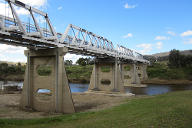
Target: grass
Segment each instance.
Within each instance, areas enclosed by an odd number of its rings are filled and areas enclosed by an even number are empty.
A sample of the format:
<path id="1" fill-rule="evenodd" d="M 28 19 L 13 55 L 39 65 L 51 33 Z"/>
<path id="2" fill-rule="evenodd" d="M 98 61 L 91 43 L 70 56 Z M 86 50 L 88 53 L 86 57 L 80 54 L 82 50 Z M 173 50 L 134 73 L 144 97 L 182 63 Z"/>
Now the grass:
<path id="1" fill-rule="evenodd" d="M 26 128 L 24 127 L 31 128 L 55 128 L 53 127 L 62 128 L 125 128 L 129 127 L 134 128 L 174 128 L 192 128 L 192 101 L 191 99 L 192 95 L 192 91 L 183 91 L 181 92 L 175 92 L 162 95 L 154 96 L 155 97 L 142 98 L 129 100 L 128 99 L 126 103 L 119 106 L 104 110 L 96 112 L 77 113 L 73 114 L 56 117 L 39 119 L 22 120 L 6 119 L 0 119 L 0 127 L 9 128 Z"/>

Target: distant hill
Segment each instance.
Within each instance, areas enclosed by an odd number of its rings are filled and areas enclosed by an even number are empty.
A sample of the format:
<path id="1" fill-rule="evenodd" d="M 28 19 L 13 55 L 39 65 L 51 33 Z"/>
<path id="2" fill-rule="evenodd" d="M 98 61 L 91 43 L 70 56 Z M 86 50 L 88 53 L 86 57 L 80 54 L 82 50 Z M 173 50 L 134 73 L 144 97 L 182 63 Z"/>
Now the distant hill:
<path id="1" fill-rule="evenodd" d="M 163 61 L 168 61 L 169 57 L 169 53 L 171 52 L 161 52 L 163 53 L 158 53 L 150 55 L 144 55 L 144 58 L 150 61 L 150 62 Z M 191 55 L 192 57 L 192 50 L 184 50 L 179 52 L 183 55 Z"/>
<path id="2" fill-rule="evenodd" d="M 14 62 L 4 61 L 0 61 L 0 65 L 2 63 L 6 63 L 10 65 L 17 65 L 18 63 L 19 62 Z M 20 62 L 21 65 L 25 65 L 27 63 Z"/>
<path id="3" fill-rule="evenodd" d="M 158 53 L 150 55 L 148 56 L 161 57 L 169 56 L 169 54 L 171 52 L 164 52 L 162 53 Z M 192 55 L 192 50 L 183 50 L 185 51 L 181 51 L 179 52 L 183 55 Z"/>

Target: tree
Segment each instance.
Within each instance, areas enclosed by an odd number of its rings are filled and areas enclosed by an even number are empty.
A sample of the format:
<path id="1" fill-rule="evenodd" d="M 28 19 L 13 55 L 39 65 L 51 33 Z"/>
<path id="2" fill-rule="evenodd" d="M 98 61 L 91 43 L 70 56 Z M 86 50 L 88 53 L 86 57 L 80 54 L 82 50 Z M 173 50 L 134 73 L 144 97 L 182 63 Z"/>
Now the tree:
<path id="1" fill-rule="evenodd" d="M 180 56 L 181 58 L 179 50 L 176 50 L 174 49 L 170 51 L 169 58 L 169 66 L 172 67 L 177 67 L 177 68 L 181 66 L 180 60 L 181 60 Z"/>
<path id="2" fill-rule="evenodd" d="M 0 72 L 3 73 L 7 73 L 8 65 L 7 63 L 1 63 L 0 66 Z"/>
<path id="3" fill-rule="evenodd" d="M 73 62 L 72 60 L 65 60 L 64 64 L 65 62 L 65 65 L 70 66 L 74 63 Z"/>
<path id="4" fill-rule="evenodd" d="M 76 64 L 83 66 L 90 65 L 94 64 L 94 60 L 93 59 L 89 57 L 90 58 L 79 58 L 76 62 Z"/>
<path id="5" fill-rule="evenodd" d="M 85 58 L 79 58 L 76 62 L 76 64 L 83 66 L 86 66 L 87 64 L 87 59 Z"/>

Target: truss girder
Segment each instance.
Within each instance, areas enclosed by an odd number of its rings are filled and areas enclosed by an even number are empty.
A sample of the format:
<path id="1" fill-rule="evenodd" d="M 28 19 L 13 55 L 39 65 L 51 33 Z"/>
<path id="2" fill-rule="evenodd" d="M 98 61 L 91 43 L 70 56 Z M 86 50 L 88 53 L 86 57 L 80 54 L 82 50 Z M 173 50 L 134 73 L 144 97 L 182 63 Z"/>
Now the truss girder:
<path id="1" fill-rule="evenodd" d="M 142 55 L 134 51 L 122 46 L 117 46 L 117 48 L 114 47 L 113 42 L 101 36 L 99 36 L 91 32 L 71 24 L 69 24 L 67 28 L 63 34 L 56 32 L 53 27 L 47 14 L 21 2 L 16 0 L 5 0 L 8 4 L 12 12 L 13 18 L 8 17 L 0 15 L 0 43 L 4 43 L 6 44 L 26 47 L 30 48 L 40 49 L 44 48 L 67 47 L 69 50 L 69 52 L 78 54 L 89 55 L 99 57 L 107 57 L 118 58 L 122 60 L 129 60 L 136 61 L 144 63 L 150 63 L 144 59 Z M 29 14 L 32 18 L 34 25 L 28 23 L 22 22 L 13 6 L 17 6 L 25 9 L 29 11 Z M 49 29 L 45 28 L 41 28 L 34 15 L 35 13 L 40 15 L 44 17 Z M 32 32 L 27 32 L 28 27 L 34 31 Z"/>

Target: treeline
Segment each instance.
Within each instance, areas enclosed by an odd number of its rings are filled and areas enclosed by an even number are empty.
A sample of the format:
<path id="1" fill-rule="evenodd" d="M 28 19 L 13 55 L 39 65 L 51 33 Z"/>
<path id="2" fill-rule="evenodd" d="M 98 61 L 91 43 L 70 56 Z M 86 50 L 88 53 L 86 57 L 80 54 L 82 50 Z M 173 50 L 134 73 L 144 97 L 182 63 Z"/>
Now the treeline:
<path id="1" fill-rule="evenodd" d="M 169 55 L 169 65 L 168 63 L 169 67 L 173 68 L 172 67 L 174 68 L 175 66 L 176 68 L 183 67 L 192 67 L 192 55 L 181 55 L 179 51 L 180 50 L 176 50 L 175 49 L 171 50 L 171 51 Z"/>
<path id="2" fill-rule="evenodd" d="M 81 66 L 92 65 L 94 64 L 94 62 L 93 58 L 89 58 L 91 57 L 87 58 L 79 58 L 76 62 L 76 64 Z M 70 66 L 73 65 L 73 61 L 71 60 L 65 60 L 65 62 L 64 62 L 66 66 Z"/>
<path id="3" fill-rule="evenodd" d="M 4 63 L 0 63 L 0 75 L 4 75 L 15 74 L 24 74 L 25 72 L 26 65 L 22 65 L 21 63 L 14 64 L 10 64 L 3 62 Z M 94 60 L 91 58 L 79 58 L 76 62 L 77 65 L 82 66 L 90 65 L 94 64 Z M 73 61 L 71 60 L 65 60 L 65 62 L 64 62 L 66 66 L 71 66 L 73 65 Z"/>
<path id="4" fill-rule="evenodd" d="M 7 63 L 0 63 L 0 72 L 1 76 L 3 73 L 3 75 L 14 74 L 24 74 L 25 70 L 25 65 L 21 65 L 21 63 L 16 64 L 14 65 L 10 65 Z"/>
<path id="5" fill-rule="evenodd" d="M 192 56 L 190 55 L 182 55 L 178 50 L 172 49 L 174 50 L 171 50 L 169 55 L 166 60 L 160 61 L 156 59 L 154 60 L 153 58 L 147 59 L 152 63 L 150 64 L 152 65 L 148 66 L 147 71 L 149 78 L 153 78 L 166 79 L 179 79 L 188 80 L 192 80 Z"/>
<path id="6" fill-rule="evenodd" d="M 192 63 L 192 55 L 191 56 L 189 52 L 191 52 L 192 53 L 191 50 L 188 50 L 188 53 L 181 52 L 178 50 L 174 49 L 170 51 L 169 55 L 165 56 L 159 56 L 145 55 L 144 58 L 150 61 L 151 64 L 153 64 L 157 62 L 168 62 L 168 64 L 170 68 L 173 67 L 191 67 Z"/>

